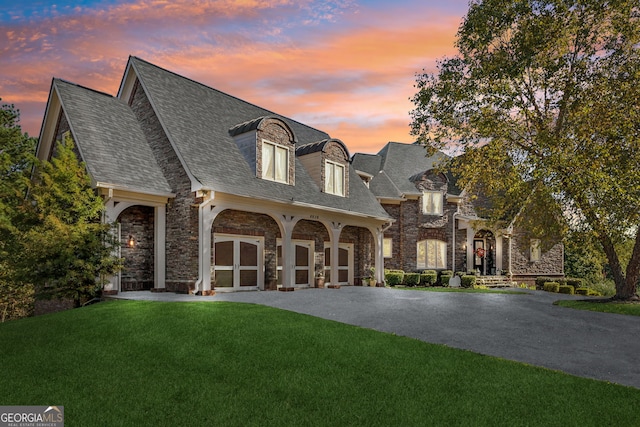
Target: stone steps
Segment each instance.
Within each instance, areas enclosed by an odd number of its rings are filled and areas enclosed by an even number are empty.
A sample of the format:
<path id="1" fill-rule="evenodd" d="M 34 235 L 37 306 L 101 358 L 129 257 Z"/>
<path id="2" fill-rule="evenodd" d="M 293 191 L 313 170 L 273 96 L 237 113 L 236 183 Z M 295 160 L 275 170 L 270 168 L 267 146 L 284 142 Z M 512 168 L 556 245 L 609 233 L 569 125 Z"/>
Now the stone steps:
<path id="1" fill-rule="evenodd" d="M 489 287 L 511 287 L 515 285 L 515 282 L 510 282 L 508 276 L 481 276 L 477 278 L 476 285 L 483 285 Z"/>

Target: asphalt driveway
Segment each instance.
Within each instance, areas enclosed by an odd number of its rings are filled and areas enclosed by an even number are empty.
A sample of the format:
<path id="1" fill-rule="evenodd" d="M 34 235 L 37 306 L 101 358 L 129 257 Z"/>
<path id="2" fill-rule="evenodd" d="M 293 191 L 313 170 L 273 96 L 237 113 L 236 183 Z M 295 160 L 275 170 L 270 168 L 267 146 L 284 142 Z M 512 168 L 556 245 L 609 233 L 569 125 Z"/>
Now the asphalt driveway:
<path id="1" fill-rule="evenodd" d="M 582 311 L 551 305 L 554 300 L 573 297 L 539 291 L 521 294 L 445 293 L 383 288 L 343 287 L 339 289 L 311 289 L 292 292 L 250 292 L 218 293 L 212 297 L 200 297 L 168 293 L 124 292 L 119 297 L 138 299 L 201 301 L 229 301 L 261 304 L 349 324 L 415 338 L 420 340 L 562 371 L 571 374 L 640 388 L 640 317 Z"/>

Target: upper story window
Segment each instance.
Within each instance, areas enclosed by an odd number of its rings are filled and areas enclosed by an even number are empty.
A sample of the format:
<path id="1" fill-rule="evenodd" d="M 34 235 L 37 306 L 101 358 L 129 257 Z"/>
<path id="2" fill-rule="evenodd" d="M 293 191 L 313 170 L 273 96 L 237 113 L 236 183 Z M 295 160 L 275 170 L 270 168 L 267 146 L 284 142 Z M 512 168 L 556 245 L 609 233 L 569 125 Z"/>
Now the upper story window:
<path id="1" fill-rule="evenodd" d="M 443 196 L 442 192 L 436 191 L 424 191 L 422 197 L 422 209 L 424 214 L 433 215 L 443 215 Z"/>
<path id="2" fill-rule="evenodd" d="M 262 178 L 283 183 L 288 183 L 289 171 L 289 152 L 288 148 L 265 140 L 262 141 Z"/>
<path id="3" fill-rule="evenodd" d="M 331 161 L 325 160 L 325 175 L 324 192 L 340 196 L 345 196 L 345 166 Z"/>

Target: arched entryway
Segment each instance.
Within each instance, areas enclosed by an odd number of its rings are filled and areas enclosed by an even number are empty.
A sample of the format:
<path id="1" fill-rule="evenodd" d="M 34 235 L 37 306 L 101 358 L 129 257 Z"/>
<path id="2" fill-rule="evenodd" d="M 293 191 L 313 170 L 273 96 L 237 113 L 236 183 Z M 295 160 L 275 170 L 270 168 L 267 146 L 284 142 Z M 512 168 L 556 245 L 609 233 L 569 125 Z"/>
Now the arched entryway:
<path id="1" fill-rule="evenodd" d="M 250 290 L 275 288 L 276 274 L 276 242 L 280 235 L 279 227 L 273 219 L 268 215 L 228 209 L 219 213 L 214 220 L 212 228 L 211 271 L 211 279 L 213 287 L 218 290 Z"/>
<path id="2" fill-rule="evenodd" d="M 155 267 L 154 256 L 155 252 L 154 231 L 154 207 L 136 205 L 127 208 L 119 215 L 116 223 L 120 244 L 120 256 L 124 261 L 124 265 L 120 275 L 120 291 L 126 291 L 149 290 L 154 288 L 154 271 Z"/>

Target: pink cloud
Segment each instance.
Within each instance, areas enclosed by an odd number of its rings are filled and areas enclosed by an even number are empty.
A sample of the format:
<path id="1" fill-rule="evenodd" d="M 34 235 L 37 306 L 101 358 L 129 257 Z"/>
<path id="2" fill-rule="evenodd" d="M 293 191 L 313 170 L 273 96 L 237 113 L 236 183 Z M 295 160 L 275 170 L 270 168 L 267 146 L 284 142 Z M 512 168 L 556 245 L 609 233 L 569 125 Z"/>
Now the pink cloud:
<path id="1" fill-rule="evenodd" d="M 129 54 L 136 55 L 165 68 L 321 129 L 344 141 L 351 151 L 375 152 L 388 140 L 410 141 L 408 112 L 413 108 L 408 98 L 414 93 L 414 75 L 424 68 L 433 69 L 436 59 L 452 53 L 455 32 L 461 16 L 435 15 L 416 1 L 414 11 L 408 14 L 406 5 L 379 11 L 355 6 L 352 2 L 276 1 L 186 1 L 143 0 L 133 3 L 121 4 L 102 10 L 80 10 L 74 14 L 60 14 L 35 22 L 12 24 L 0 30 L 0 57 L 5 66 L 0 77 L 0 97 L 21 107 L 23 128 L 37 135 L 52 76 L 58 77 L 115 95 Z M 306 24 L 294 19 L 303 13 Z M 39 100 L 40 114 L 34 113 Z"/>

